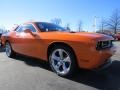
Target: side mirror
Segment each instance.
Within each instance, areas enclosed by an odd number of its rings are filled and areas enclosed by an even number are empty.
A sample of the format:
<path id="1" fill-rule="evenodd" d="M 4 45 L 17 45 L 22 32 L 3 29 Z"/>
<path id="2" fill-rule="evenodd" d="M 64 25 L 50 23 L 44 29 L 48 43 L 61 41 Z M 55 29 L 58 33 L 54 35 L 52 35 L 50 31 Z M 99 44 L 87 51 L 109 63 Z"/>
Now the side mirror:
<path id="1" fill-rule="evenodd" d="M 25 33 L 29 33 L 34 36 L 35 36 L 37 35 L 33 33 L 30 29 L 28 29 L 24 30 Z"/>
<path id="2" fill-rule="evenodd" d="M 23 31 L 26 33 L 32 33 L 31 30 L 27 29 Z"/>

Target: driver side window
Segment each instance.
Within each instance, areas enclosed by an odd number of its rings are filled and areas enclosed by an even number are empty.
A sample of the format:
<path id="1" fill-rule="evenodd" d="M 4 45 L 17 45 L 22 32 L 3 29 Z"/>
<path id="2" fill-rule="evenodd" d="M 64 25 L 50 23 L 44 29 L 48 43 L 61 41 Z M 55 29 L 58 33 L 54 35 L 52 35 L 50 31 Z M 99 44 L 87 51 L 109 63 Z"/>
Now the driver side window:
<path id="1" fill-rule="evenodd" d="M 30 32 L 36 32 L 36 30 L 33 26 L 32 24 L 28 24 L 23 26 L 23 30 L 28 29 L 32 31 Z"/>

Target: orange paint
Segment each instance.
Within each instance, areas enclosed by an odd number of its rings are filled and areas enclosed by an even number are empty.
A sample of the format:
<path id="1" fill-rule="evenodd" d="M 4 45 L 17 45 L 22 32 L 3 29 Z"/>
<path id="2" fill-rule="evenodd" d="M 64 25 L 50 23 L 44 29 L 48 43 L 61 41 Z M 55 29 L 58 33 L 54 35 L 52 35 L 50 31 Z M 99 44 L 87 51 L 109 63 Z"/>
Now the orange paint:
<path id="1" fill-rule="evenodd" d="M 59 42 L 64 43 L 70 46 L 73 50 L 75 54 L 77 61 L 78 64 L 80 68 L 91 69 L 97 68 L 98 67 L 103 64 L 106 60 L 107 59 L 111 57 L 115 52 L 115 48 L 114 46 L 110 48 L 102 50 L 96 50 L 96 46 L 98 41 L 114 40 L 113 39 L 112 37 L 101 34 L 91 33 L 80 32 L 78 33 L 62 32 L 58 31 L 48 32 L 41 32 L 41 31 L 37 26 L 35 22 L 29 22 L 24 24 L 32 24 L 37 31 L 37 32 L 32 33 L 35 35 L 30 35 L 32 34 L 28 33 L 23 32 L 19 34 L 19 37 L 16 36 L 17 32 L 14 30 L 10 32 L 7 36 L 5 35 L 2 36 L 2 44 L 4 45 L 7 39 L 11 44 L 12 48 L 15 52 L 25 55 L 37 58 L 48 61 L 47 53 L 48 49 L 49 46 L 54 43 Z"/>

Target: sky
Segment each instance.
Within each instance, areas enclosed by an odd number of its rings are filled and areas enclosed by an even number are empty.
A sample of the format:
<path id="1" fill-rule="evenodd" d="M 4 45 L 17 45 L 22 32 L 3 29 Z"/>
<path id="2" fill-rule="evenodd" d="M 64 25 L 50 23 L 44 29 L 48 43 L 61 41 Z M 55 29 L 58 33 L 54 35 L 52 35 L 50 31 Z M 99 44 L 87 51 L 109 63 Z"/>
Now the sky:
<path id="1" fill-rule="evenodd" d="M 25 22 L 33 20 L 35 21 L 39 21 L 50 22 L 51 20 L 52 19 L 57 18 L 61 18 L 62 22 L 61 26 L 65 27 L 66 23 L 70 23 L 70 27 L 75 30 L 76 30 L 78 26 L 78 22 L 81 20 L 82 21 L 83 29 L 87 31 L 93 31 L 93 27 L 94 19 L 95 16 L 99 18 L 96 19 L 97 21 L 96 25 L 101 19 L 102 18 L 109 18 L 114 10 L 116 9 L 120 9 L 120 0 L 0 0 L 0 27 L 5 27 L 6 29 L 10 29 L 15 24 L 21 24 Z"/>

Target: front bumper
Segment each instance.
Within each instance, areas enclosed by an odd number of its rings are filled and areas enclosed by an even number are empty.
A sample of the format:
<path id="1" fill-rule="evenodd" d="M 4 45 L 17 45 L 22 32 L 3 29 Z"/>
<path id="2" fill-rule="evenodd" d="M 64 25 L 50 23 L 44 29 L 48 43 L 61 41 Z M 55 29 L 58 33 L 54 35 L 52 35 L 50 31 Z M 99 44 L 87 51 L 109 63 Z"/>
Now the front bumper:
<path id="1" fill-rule="evenodd" d="M 107 60 L 103 63 L 105 64 L 103 64 L 98 67 L 92 70 L 97 71 L 103 70 L 109 67 L 110 65 L 111 67 L 112 61 L 111 59 L 108 60 Z"/>
<path id="2" fill-rule="evenodd" d="M 91 51 L 88 55 L 87 53 L 86 56 L 85 60 L 83 59 L 79 60 L 80 65 L 79 63 L 80 68 L 88 69 L 92 70 L 100 68 L 98 69 L 102 68 L 100 69 L 105 68 L 106 68 L 111 65 L 112 61 L 108 59 L 110 58 L 110 57 L 114 55 L 116 51 L 116 47 L 114 46 L 108 49 L 97 51 L 99 50 L 95 50 Z"/>

